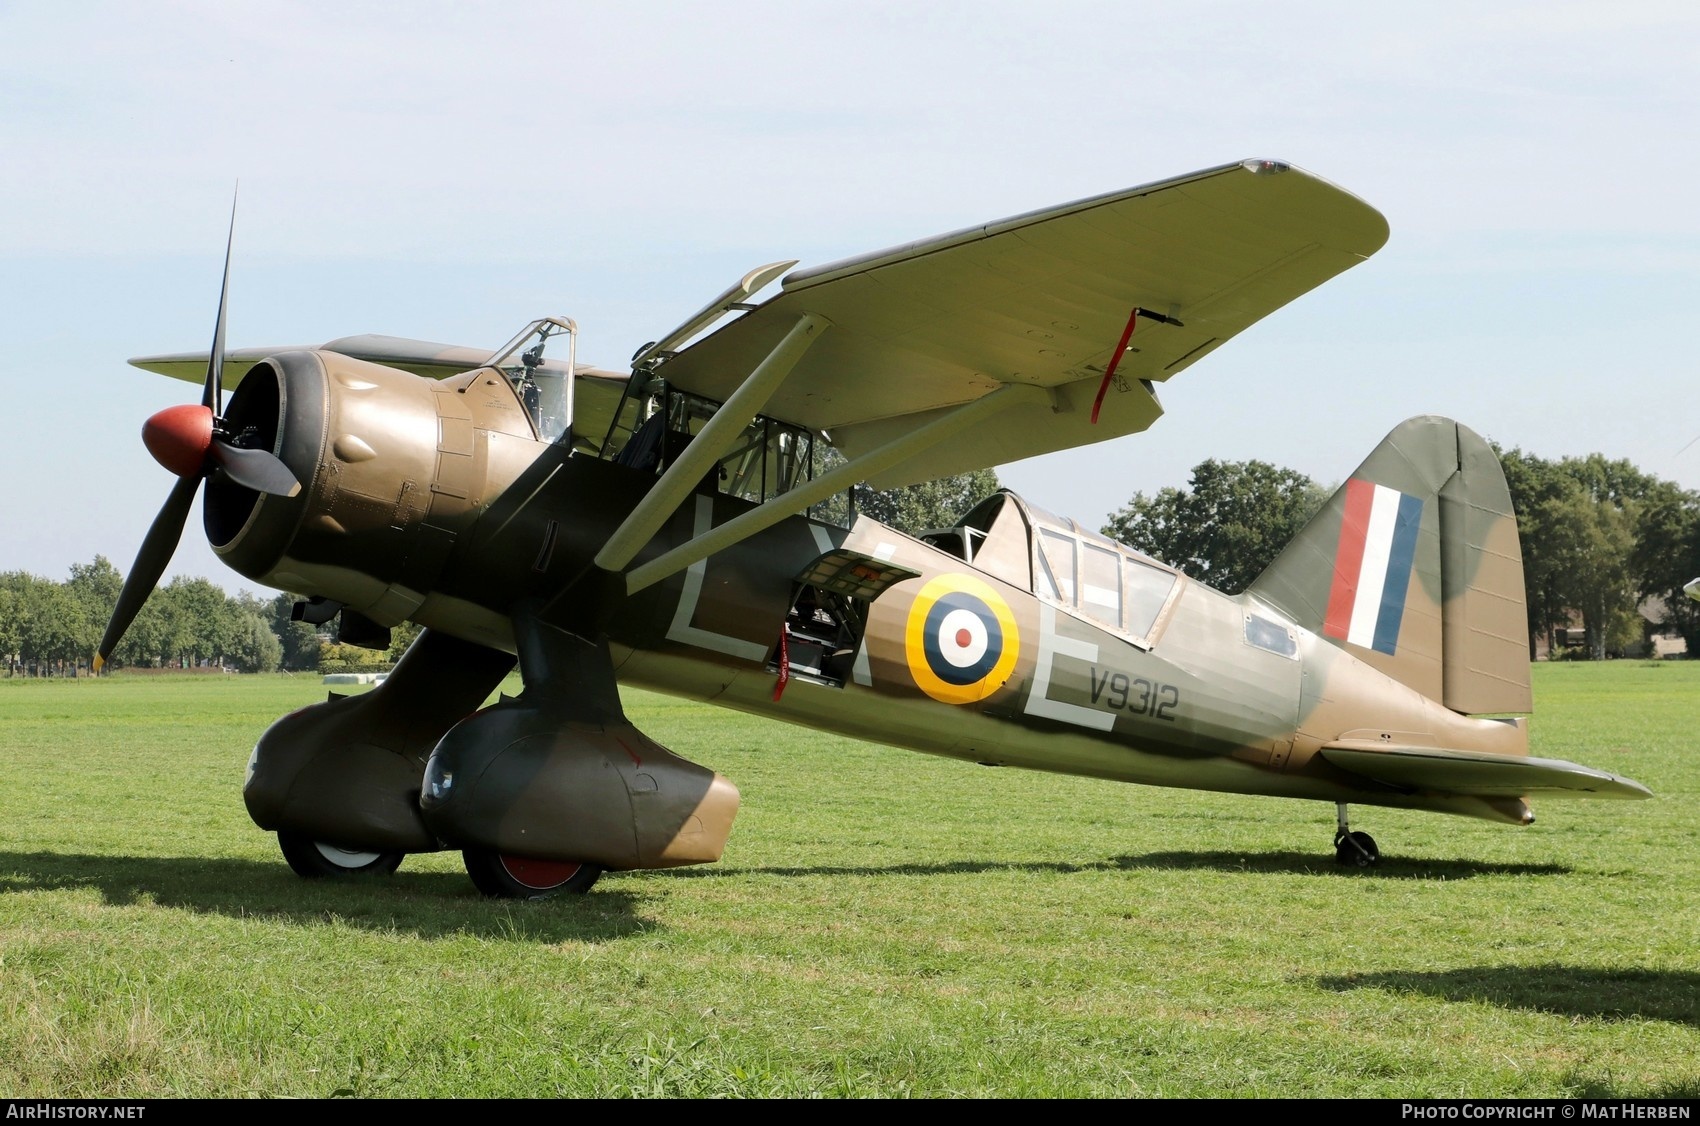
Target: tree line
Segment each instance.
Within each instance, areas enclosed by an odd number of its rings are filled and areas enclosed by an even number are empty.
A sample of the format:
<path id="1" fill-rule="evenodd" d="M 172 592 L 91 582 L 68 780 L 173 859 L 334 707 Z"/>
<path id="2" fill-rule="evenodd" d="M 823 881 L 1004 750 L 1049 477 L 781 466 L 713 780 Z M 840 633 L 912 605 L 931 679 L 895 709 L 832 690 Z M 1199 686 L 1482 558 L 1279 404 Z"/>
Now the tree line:
<path id="1" fill-rule="evenodd" d="M 1587 654 L 1601 658 L 1643 639 L 1643 606 L 1655 606 L 1661 622 L 1700 655 L 1700 605 L 1684 597 L 1682 587 L 1700 574 L 1700 493 L 1644 473 L 1629 462 L 1595 454 L 1551 460 L 1514 449 L 1500 452 L 1518 521 L 1524 562 L 1531 657 L 1580 620 Z M 1187 486 L 1138 493 L 1102 527 L 1103 533 L 1230 594 L 1240 593 L 1275 557 L 1335 491 L 1299 472 L 1257 460 L 1230 462 L 1209 459 L 1194 467 Z M 287 670 L 356 671 L 390 667 L 417 633 L 417 626 L 398 626 L 386 651 L 336 644 L 334 632 L 291 619 L 296 594 L 227 594 L 208 579 L 179 576 L 155 591 L 113 653 L 116 668 L 218 667 L 247 672 Z M 0 660 L 9 674 L 63 675 L 87 667 L 122 588 L 122 574 L 99 555 L 60 582 L 19 571 L 0 572 Z M 852 509 L 910 533 L 949 525 L 1000 485 L 994 470 L 985 470 L 879 492 L 857 485 Z"/>
<path id="2" fill-rule="evenodd" d="M 243 590 L 232 596 L 206 578 L 178 576 L 155 590 L 111 655 L 114 668 L 206 668 L 248 672 L 284 670 L 354 671 L 389 667 L 418 630 L 413 626 L 395 630 L 390 651 L 372 651 L 335 643 L 334 634 L 290 618 L 296 595 L 281 592 L 265 599 Z M 20 571 L 0 572 L 0 666 L 7 675 L 68 676 L 87 671 L 122 589 L 123 576 L 107 558 L 97 555 L 93 563 L 72 565 L 68 580 L 56 581 Z"/>
<path id="3" fill-rule="evenodd" d="M 1683 585 L 1700 575 L 1700 494 L 1643 472 L 1626 460 L 1595 454 L 1553 460 L 1498 447 L 1518 521 L 1525 578 L 1530 657 L 1544 647 L 1556 652 L 1579 621 L 1586 655 L 1602 659 L 1645 639 L 1645 608 L 1662 627 L 1682 637 L 1691 653 L 1700 654 L 1700 605 L 1684 596 Z M 1231 594 L 1244 590 L 1335 492 L 1303 474 L 1259 461 L 1226 462 L 1207 460 L 1194 469 L 1188 486 L 1137 494 L 1103 526 L 1103 533 Z"/>
<path id="4" fill-rule="evenodd" d="M 281 646 L 268 621 L 267 603 L 245 591 L 232 598 L 208 579 L 178 576 L 154 593 L 112 656 L 115 664 L 149 667 L 213 665 L 248 671 L 268 671 L 279 666 Z M 72 564 L 69 579 L 61 583 L 21 571 L 0 572 L 0 653 L 12 673 L 64 674 L 87 666 L 102 636 L 123 585 L 122 573 L 102 555 L 89 564 Z"/>

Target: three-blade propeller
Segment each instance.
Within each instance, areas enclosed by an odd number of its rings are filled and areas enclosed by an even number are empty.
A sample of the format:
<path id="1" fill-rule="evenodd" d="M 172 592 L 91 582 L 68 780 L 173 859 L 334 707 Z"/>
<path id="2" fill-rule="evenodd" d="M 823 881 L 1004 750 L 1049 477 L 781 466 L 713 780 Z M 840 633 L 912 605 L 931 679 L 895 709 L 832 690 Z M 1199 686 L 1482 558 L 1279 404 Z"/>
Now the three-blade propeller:
<path id="1" fill-rule="evenodd" d="M 179 477 L 149 529 L 126 580 L 95 657 L 95 670 L 100 671 L 160 580 L 177 547 L 200 482 L 216 473 L 255 491 L 288 497 L 298 494 L 302 486 L 284 462 L 270 451 L 238 445 L 222 419 L 222 392 L 229 271 L 234 232 L 235 206 L 234 199 L 213 341 L 200 403 L 164 408 L 146 421 L 142 433 L 144 444 L 160 464 Z"/>

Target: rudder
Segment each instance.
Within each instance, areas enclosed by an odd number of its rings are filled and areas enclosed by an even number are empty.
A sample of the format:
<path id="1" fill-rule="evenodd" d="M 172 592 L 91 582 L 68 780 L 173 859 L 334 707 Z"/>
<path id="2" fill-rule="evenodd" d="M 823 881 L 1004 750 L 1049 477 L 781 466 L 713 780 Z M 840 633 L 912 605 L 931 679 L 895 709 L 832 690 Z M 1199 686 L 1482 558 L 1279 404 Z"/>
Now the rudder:
<path id="1" fill-rule="evenodd" d="M 1439 416 L 1420 416 L 1400 424 L 1387 436 L 1247 591 L 1281 609 L 1300 624 L 1451 709 L 1466 714 L 1531 711 L 1523 570 L 1514 512 L 1500 461 L 1485 440 L 1463 425 Z"/>

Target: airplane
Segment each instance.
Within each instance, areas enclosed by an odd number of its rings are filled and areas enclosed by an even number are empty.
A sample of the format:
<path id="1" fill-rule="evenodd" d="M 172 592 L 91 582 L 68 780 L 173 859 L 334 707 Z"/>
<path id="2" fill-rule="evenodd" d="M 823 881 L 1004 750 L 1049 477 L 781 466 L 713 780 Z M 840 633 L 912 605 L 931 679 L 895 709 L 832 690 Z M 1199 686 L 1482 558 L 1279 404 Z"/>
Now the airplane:
<path id="1" fill-rule="evenodd" d="M 616 371 L 579 363 L 572 319 L 541 317 L 495 352 L 380 336 L 347 337 L 316 347 L 225 350 L 230 240 L 211 351 L 133 358 L 132 365 L 202 384 L 201 401 L 161 410 L 144 425 L 144 443 L 178 479 L 144 540 L 96 655 L 103 665 L 169 563 L 197 491 L 211 547 L 239 575 L 298 595 L 297 618 L 336 626 L 341 641 L 381 648 L 404 620 L 424 628 L 381 686 L 284 715 L 260 736 L 248 764 L 243 801 L 295 871 L 308 879 L 393 872 L 407 854 L 459 849 L 474 886 L 487 896 L 530 899 L 587 891 L 603 873 L 717 862 L 741 801 L 733 781 L 650 740 L 624 714 L 620 686 L 636 686 L 933 755 L 1139 784 L 1333 802 L 1335 861 L 1366 868 L 1381 858 L 1374 839 L 1349 825 L 1351 804 L 1427 810 L 1530 825 L 1530 797 L 1648 798 L 1647 787 L 1599 769 L 1530 755 L 1523 579 L 1515 516 L 1497 456 L 1478 434 L 1446 417 L 1414 417 L 1393 430 L 1251 587 L 1231 597 L 1004 489 L 948 526 L 911 536 L 854 511 L 845 490 L 910 484 L 1141 432 L 1163 413 L 1157 388 L 1274 310 L 1374 254 L 1389 234 L 1383 215 L 1352 194 L 1287 162 L 1247 159 L 807 269 L 790 260 L 756 268 Z M 524 690 L 485 704 L 517 663 Z"/>

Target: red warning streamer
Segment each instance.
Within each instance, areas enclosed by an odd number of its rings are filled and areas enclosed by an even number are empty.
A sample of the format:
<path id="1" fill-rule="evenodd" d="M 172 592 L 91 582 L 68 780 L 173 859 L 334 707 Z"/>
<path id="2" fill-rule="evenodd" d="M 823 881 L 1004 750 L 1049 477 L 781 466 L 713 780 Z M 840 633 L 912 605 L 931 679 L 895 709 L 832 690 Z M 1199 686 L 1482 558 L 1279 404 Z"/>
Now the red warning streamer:
<path id="1" fill-rule="evenodd" d="M 789 678 L 789 664 L 787 642 L 787 630 L 782 627 L 779 645 L 779 666 L 778 677 L 772 698 L 775 702 L 779 701 L 786 686 Z"/>
<path id="2" fill-rule="evenodd" d="M 1092 424 L 1096 424 L 1102 402 L 1121 359 L 1125 353 L 1130 339 L 1135 329 L 1140 308 L 1136 305 L 1131 311 L 1125 328 L 1109 362 L 1094 401 L 1090 420 Z"/>

